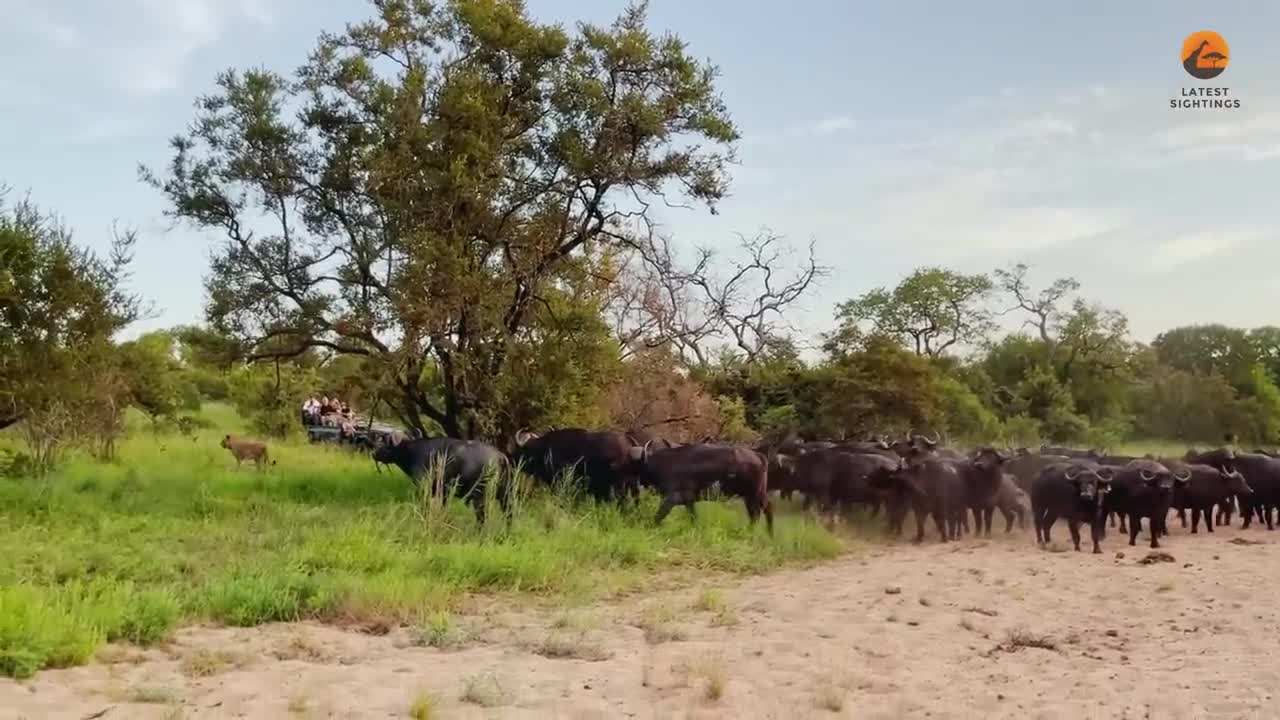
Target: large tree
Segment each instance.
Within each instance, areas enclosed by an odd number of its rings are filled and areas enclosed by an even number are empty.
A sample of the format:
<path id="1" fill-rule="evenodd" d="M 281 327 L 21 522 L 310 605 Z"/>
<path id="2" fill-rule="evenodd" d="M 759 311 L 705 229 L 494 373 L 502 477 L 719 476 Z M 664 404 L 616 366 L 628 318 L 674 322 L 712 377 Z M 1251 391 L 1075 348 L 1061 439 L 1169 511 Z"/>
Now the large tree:
<path id="1" fill-rule="evenodd" d="M 968 275 L 937 267 L 925 267 L 916 270 L 891 290 L 879 288 L 841 304 L 836 311 L 840 326 L 832 340 L 845 343 L 867 333 L 899 339 L 918 355 L 937 357 L 956 346 L 982 341 L 994 327 L 990 313 L 984 303 L 993 286 L 991 279 L 983 274 Z"/>
<path id="2" fill-rule="evenodd" d="M 0 205 L 0 429 L 20 422 L 39 465 L 49 464 L 57 447 L 68 441 L 85 439 L 88 434 L 100 434 L 119 423 L 127 398 L 118 380 L 118 356 L 111 338 L 139 315 L 139 301 L 123 287 L 135 237 L 129 233 L 115 235 L 108 258 L 101 258 L 73 242 L 70 231 L 55 218 L 25 200 L 10 208 Z M 0 187 L 0 203 L 5 199 Z"/>
<path id="3" fill-rule="evenodd" d="M 647 31 L 644 4 L 629 7 L 610 28 L 581 24 L 573 32 L 531 19 L 520 0 L 374 0 L 375 18 L 321 37 L 317 48 L 292 79 L 261 69 L 220 74 L 217 92 L 201 99 L 190 132 L 173 140 L 174 157 L 166 174 L 143 172 L 170 199 L 173 215 L 223 234 L 207 283 L 209 318 L 255 346 L 250 358 L 293 355 L 315 347 L 374 358 L 397 389 L 399 410 L 408 424 L 424 429 L 423 415 L 453 437 L 492 434 L 518 421 L 519 409 L 498 412 L 514 362 L 537 359 L 520 348 L 576 342 L 582 315 L 569 306 L 600 310 L 600 279 L 616 268 L 615 250 L 634 244 L 650 204 L 714 203 L 727 193 L 727 170 L 738 135 L 715 89 L 716 69 L 691 57 L 681 39 Z"/>

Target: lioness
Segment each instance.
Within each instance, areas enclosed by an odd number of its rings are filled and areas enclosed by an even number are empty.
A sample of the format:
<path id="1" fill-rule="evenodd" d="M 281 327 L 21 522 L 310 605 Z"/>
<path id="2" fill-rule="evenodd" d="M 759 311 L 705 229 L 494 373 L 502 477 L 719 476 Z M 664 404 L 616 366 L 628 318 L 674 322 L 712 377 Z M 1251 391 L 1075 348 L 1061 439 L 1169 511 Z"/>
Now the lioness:
<path id="1" fill-rule="evenodd" d="M 252 459 L 259 470 L 269 460 L 267 446 L 263 443 L 250 440 L 235 438 L 228 433 L 221 442 L 221 447 L 229 449 L 237 462 L 237 470 L 245 459 Z M 273 466 L 276 461 L 270 461 Z"/>

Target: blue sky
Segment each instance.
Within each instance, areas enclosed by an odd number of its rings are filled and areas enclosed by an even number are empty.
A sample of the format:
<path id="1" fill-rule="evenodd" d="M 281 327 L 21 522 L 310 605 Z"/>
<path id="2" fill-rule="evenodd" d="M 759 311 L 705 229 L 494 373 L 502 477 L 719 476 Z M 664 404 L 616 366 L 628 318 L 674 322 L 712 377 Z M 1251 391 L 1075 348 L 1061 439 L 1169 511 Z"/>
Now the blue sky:
<path id="1" fill-rule="evenodd" d="M 974 272 L 1022 260 L 1041 283 L 1064 273 L 1081 279 L 1085 297 L 1126 311 L 1139 339 L 1176 324 L 1216 321 L 1245 326 L 1280 322 L 1280 203 L 1273 198 L 1280 179 L 1279 4 L 1255 2 L 876 2 L 651 0 L 651 26 L 681 34 L 695 53 L 721 66 L 723 96 L 744 134 L 732 195 L 716 216 L 694 211 L 665 213 L 660 220 L 679 242 L 732 246 L 735 235 L 768 227 L 800 245 L 816 240 L 820 260 L 834 270 L 791 320 L 808 334 L 829 328 L 833 304 L 879 285 L 892 285 L 913 267 L 934 263 Z M 185 228 L 169 228 L 159 195 L 137 181 L 136 164 L 163 165 L 167 139 L 192 119 L 192 102 L 224 67 L 265 66 L 285 72 L 301 64 L 319 32 L 367 15 L 363 0 L 115 0 L 0 0 L 0 180 L 64 216 L 84 244 L 102 247 L 115 220 L 142 232 L 133 285 L 162 311 L 148 328 L 200 319 L 209 238 Z M 1186 76 L 1178 58 L 1184 36 L 1202 28 L 1221 32 L 1232 48 L 1228 72 L 1207 84 Z M 623 5 L 611 0 L 528 0 L 533 15 L 550 20 L 608 22 Z M 1238 110 L 1173 110 L 1168 104 L 1182 86 L 1226 86 L 1243 104 Z"/>

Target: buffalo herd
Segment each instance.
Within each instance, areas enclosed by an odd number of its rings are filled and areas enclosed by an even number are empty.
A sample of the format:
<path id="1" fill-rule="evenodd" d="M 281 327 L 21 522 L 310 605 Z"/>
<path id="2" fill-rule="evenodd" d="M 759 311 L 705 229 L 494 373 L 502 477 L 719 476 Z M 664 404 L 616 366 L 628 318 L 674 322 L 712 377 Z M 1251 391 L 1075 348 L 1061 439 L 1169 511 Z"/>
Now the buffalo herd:
<path id="1" fill-rule="evenodd" d="M 1065 519 L 1076 551 L 1080 550 L 1080 526 L 1088 525 L 1093 552 L 1098 553 L 1108 527 L 1118 527 L 1134 545 L 1146 519 L 1151 548 L 1157 548 L 1171 510 L 1196 534 L 1202 522 L 1207 533 L 1239 514 L 1246 529 L 1255 520 L 1273 529 L 1280 500 L 1280 459 L 1261 451 L 1243 452 L 1228 448 L 1187 452 L 1181 459 L 1111 455 L 1096 451 L 1043 445 L 1039 450 L 981 447 L 964 450 L 941 446 L 938 439 L 910 432 L 899 438 L 881 437 L 866 441 L 819 441 L 792 439 L 749 445 L 718 442 L 709 437 L 695 443 L 672 443 L 646 431 L 597 431 L 571 428 L 516 433 L 505 452 L 487 443 L 446 438 L 397 438 L 373 448 L 374 461 L 397 466 L 416 482 L 423 482 L 432 466 L 442 468 L 439 477 L 483 519 L 485 482 L 499 482 L 495 495 L 505 513 L 513 468 L 548 486 L 564 482 L 598 502 L 633 502 L 645 486 L 657 492 L 661 500 L 655 523 L 660 523 L 678 505 L 695 517 L 695 503 L 713 489 L 742 500 L 753 525 L 763 514 L 769 533 L 773 531 L 772 493 L 801 496 L 805 510 L 812 508 L 832 519 L 861 507 L 874 517 L 883 512 L 889 534 L 901 535 L 908 514 L 915 518 L 915 542 L 923 541 L 929 517 L 943 543 L 968 531 L 990 537 L 995 513 L 1002 515 L 1006 534 L 1030 519 L 1038 543 L 1049 544 L 1055 521 Z"/>

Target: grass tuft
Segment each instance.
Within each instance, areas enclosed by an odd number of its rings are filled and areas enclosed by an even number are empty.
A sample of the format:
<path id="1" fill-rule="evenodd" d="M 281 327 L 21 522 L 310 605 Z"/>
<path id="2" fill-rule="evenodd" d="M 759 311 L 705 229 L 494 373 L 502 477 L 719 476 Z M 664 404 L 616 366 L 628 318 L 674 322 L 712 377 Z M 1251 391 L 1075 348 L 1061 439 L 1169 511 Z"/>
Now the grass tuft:
<path id="1" fill-rule="evenodd" d="M 488 708 L 497 707 L 509 704 L 513 700 L 502 686 L 495 675 L 491 673 L 485 673 L 467 678 L 461 700 L 465 702 Z"/>
<path id="2" fill-rule="evenodd" d="M 408 712 L 408 716 L 414 720 L 431 720 L 436 717 L 436 711 L 438 704 L 434 695 L 426 691 L 419 691 L 414 697 L 410 705 Z"/>
<path id="3" fill-rule="evenodd" d="M 681 641 L 687 639 L 687 633 L 677 623 L 676 613 L 668 606 L 664 604 L 655 604 L 645 609 L 637 625 L 644 633 L 645 640 L 650 644 L 658 644 L 674 641 Z"/>
<path id="4" fill-rule="evenodd" d="M 702 680 L 702 696 L 708 703 L 714 703 L 722 699 L 727 689 L 728 679 L 727 669 L 722 657 L 712 655 L 703 658 L 691 668 L 691 673 Z"/>
<path id="5" fill-rule="evenodd" d="M 182 657 L 180 665 L 182 672 L 189 677 L 198 678 L 208 677 L 232 670 L 241 669 L 247 666 L 251 662 L 249 657 L 228 651 L 213 651 L 200 649 L 186 654 Z"/>
<path id="6" fill-rule="evenodd" d="M 462 644 L 465 640 L 464 632 L 453 624 L 450 614 L 446 611 L 440 611 L 433 614 L 426 625 L 416 629 L 413 635 L 413 644 L 417 646 L 427 646 L 439 649 L 448 649 Z"/>
<path id="7" fill-rule="evenodd" d="M 573 634 L 557 631 L 553 631 L 545 637 L 543 641 L 533 648 L 533 652 L 548 658 L 557 659 L 577 659 L 591 661 L 602 661 L 611 658 L 613 654 L 598 643 L 590 640 L 585 632 Z"/>

